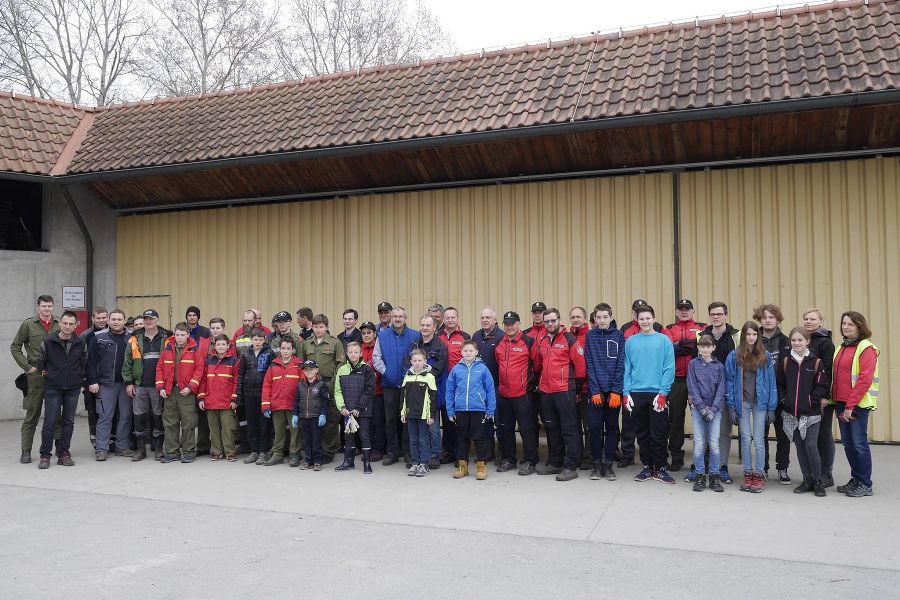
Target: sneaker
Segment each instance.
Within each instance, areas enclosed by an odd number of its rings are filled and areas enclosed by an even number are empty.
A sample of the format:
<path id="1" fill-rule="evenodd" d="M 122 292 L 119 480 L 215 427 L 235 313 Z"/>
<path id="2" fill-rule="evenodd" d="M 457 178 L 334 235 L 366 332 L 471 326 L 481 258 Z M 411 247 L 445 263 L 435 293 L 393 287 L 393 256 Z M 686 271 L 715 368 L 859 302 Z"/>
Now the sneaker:
<path id="1" fill-rule="evenodd" d="M 724 487 L 722 486 L 718 475 L 713 474 L 709 476 L 709 489 L 715 492 L 724 492 Z"/>
<path id="2" fill-rule="evenodd" d="M 60 456 L 58 458 L 57 464 L 64 466 L 74 466 L 75 464 L 69 452 L 65 452 Z"/>
<path id="3" fill-rule="evenodd" d="M 822 485 L 824 488 L 833 487 L 834 483 L 833 475 L 830 473 L 822 473 Z"/>
<path id="4" fill-rule="evenodd" d="M 815 497 L 826 497 L 826 491 L 823 485 L 821 480 L 813 480 L 813 489 Z"/>
<path id="5" fill-rule="evenodd" d="M 427 475 L 428 473 L 428 467 L 424 464 L 418 464 L 417 467 L 416 476 L 419 477 L 423 477 Z"/>
<path id="6" fill-rule="evenodd" d="M 38 468 L 41 469 L 48 469 L 50 466 L 50 456 L 41 456 L 39 460 Z"/>
<path id="7" fill-rule="evenodd" d="M 417 475 L 418 469 L 418 465 L 410 465 L 412 466 L 408 467 L 407 472 L 408 476 L 412 476 L 413 477 Z"/>
<path id="8" fill-rule="evenodd" d="M 571 469 L 563 469 L 560 474 L 555 477 L 556 481 L 561 481 L 561 482 L 574 480 L 579 477 L 577 470 Z"/>
<path id="9" fill-rule="evenodd" d="M 671 476 L 668 471 L 665 467 L 661 467 L 653 473 L 653 479 L 668 484 L 675 484 L 675 480 Z"/>
<path id="10" fill-rule="evenodd" d="M 847 497 L 858 497 L 871 496 L 873 495 L 873 491 L 872 487 L 868 486 L 861 482 L 858 482 L 856 486 L 851 489 L 849 489 L 845 492 Z"/>
<path id="11" fill-rule="evenodd" d="M 162 464 L 170 463 L 178 461 L 178 457 L 171 455 L 163 455 L 159 462 Z"/>
<path id="12" fill-rule="evenodd" d="M 523 476 L 527 476 L 535 473 L 535 466 L 528 462 L 523 462 L 519 467 L 518 471 L 518 475 Z"/>
<path id="13" fill-rule="evenodd" d="M 751 487 L 750 492 L 753 493 L 761 493 L 765 488 L 765 479 L 763 473 L 752 473 Z"/>
<path id="14" fill-rule="evenodd" d="M 540 463 L 535 467 L 535 472 L 540 475 L 556 475 L 561 473 L 563 469 L 561 466 L 557 466 L 549 465 L 544 463 Z"/>
<path id="15" fill-rule="evenodd" d="M 263 464 L 266 466 L 273 466 L 282 464 L 284 460 L 282 456 L 272 454 Z"/>
<path id="16" fill-rule="evenodd" d="M 732 484 L 733 480 L 730 475 L 726 466 L 721 466 L 719 474 L 719 478 L 722 483 L 728 484 Z"/>
<path id="17" fill-rule="evenodd" d="M 706 489 L 706 478 L 705 474 L 698 474 L 694 482 L 692 487 L 692 491 L 697 492 L 701 492 Z"/>
<path id="18" fill-rule="evenodd" d="M 314 465 L 311 463 L 302 463 L 300 467 L 301 470 L 309 470 L 313 469 Z"/>
<path id="19" fill-rule="evenodd" d="M 695 465 L 692 464 L 689 470 L 684 479 L 684 482 L 688 483 L 692 483 L 696 480 L 698 476 L 698 472 L 696 470 Z"/>
<path id="20" fill-rule="evenodd" d="M 251 452 L 243 461 L 244 464 L 251 464 L 256 463 L 259 458 L 259 453 L 255 452 Z"/>
<path id="21" fill-rule="evenodd" d="M 501 473 L 510 471 L 516 469 L 516 465 L 508 460 L 503 460 L 499 466 L 497 466 L 496 471 Z"/>
<path id="22" fill-rule="evenodd" d="M 752 472 L 744 472 L 743 481 L 739 489 L 744 492 L 748 492 L 752 490 L 754 476 Z"/>
<path id="23" fill-rule="evenodd" d="M 613 462 L 607 460 L 605 470 L 605 476 L 608 481 L 616 481 L 617 477 L 613 467 Z"/>
<path id="24" fill-rule="evenodd" d="M 428 470 L 434 470 L 439 469 L 441 465 L 440 461 L 438 457 L 432 457 L 428 462 L 426 466 Z"/>
<path id="25" fill-rule="evenodd" d="M 301 457 L 299 453 L 295 453 L 297 454 L 291 454 L 289 458 L 289 467 L 297 467 L 299 466 L 301 461 Z"/>
<path id="26" fill-rule="evenodd" d="M 271 458 L 271 453 L 269 453 L 261 452 L 258 457 L 256 461 L 256 465 L 264 465 L 266 461 L 270 458 Z"/>
<path id="27" fill-rule="evenodd" d="M 415 467 L 418 465 L 413 464 L 411 460 L 406 460 L 405 463 L 406 468 L 409 469 L 413 467 Z"/>
<path id="28" fill-rule="evenodd" d="M 599 460 L 593 464 L 594 465 L 590 475 L 590 480 L 601 480 L 604 475 L 602 467 L 601 469 L 602 464 Z"/>
<path id="29" fill-rule="evenodd" d="M 813 491 L 813 486 L 811 481 L 805 478 L 793 491 L 793 493 L 800 494 L 807 493 Z"/>
<path id="30" fill-rule="evenodd" d="M 629 457 L 623 456 L 617 463 L 618 468 L 625 468 L 631 465 L 635 465 L 634 459 Z"/>
<path id="31" fill-rule="evenodd" d="M 791 485 L 792 481 L 788 474 L 787 469 L 783 470 L 778 470 L 778 480 L 781 485 Z"/>
<path id="32" fill-rule="evenodd" d="M 643 466 L 642 471 L 635 476 L 633 481 L 641 482 L 645 481 L 653 477 L 653 473 L 650 466 Z"/>
<path id="33" fill-rule="evenodd" d="M 315 463 L 313 466 L 313 470 L 316 471 L 321 471 L 322 469 L 322 464 L 320 463 Z"/>
<path id="34" fill-rule="evenodd" d="M 115 452 L 115 456 L 122 457 L 131 457 L 134 455 L 134 451 L 129 448 L 125 448 L 127 449 L 120 450 L 116 450 Z"/>
<path id="35" fill-rule="evenodd" d="M 218 461 L 222 459 L 222 455 L 221 455 L 217 453 L 211 453 L 211 461 Z"/>
<path id="36" fill-rule="evenodd" d="M 851 477 L 851 479 L 845 484 L 836 488 L 837 492 L 846 494 L 850 490 L 856 487 L 860 483 L 855 477 Z"/>
<path id="37" fill-rule="evenodd" d="M 196 455 L 184 453 L 181 459 L 181 463 L 189 464 L 190 463 L 194 462 L 195 458 L 195 456 Z"/>
<path id="38" fill-rule="evenodd" d="M 100 462 L 104 461 L 108 461 L 107 460 L 108 455 L 107 452 L 100 451 L 95 453 L 95 460 Z"/>

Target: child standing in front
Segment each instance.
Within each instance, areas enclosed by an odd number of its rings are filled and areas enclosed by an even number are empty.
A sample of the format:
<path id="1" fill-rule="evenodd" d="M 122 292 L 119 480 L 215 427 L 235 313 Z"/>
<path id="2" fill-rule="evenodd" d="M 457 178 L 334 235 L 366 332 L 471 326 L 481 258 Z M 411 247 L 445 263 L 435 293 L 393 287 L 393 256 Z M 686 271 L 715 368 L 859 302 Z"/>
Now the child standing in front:
<path id="1" fill-rule="evenodd" d="M 273 428 L 271 419 L 263 416 L 261 409 L 261 399 L 263 382 L 265 374 L 276 354 L 266 342 L 266 335 L 259 329 L 253 329 L 251 333 L 252 346 L 239 356 L 239 368 L 237 380 L 237 404 L 243 406 L 247 419 L 247 431 L 251 453 L 242 461 L 246 464 L 263 465 L 271 456 Z"/>
<path id="2" fill-rule="evenodd" d="M 468 340 L 463 343 L 461 350 L 462 359 L 452 370 L 447 380 L 446 395 L 446 407 L 449 419 L 455 424 L 457 440 L 457 469 L 452 476 L 458 479 L 468 475 L 468 463 L 470 444 L 475 442 L 477 461 L 477 480 L 486 480 L 486 461 L 488 457 L 488 441 L 485 437 L 485 419 L 493 419 L 496 407 L 496 397 L 492 377 L 488 368 L 478 357 L 478 348 L 474 341 Z"/>
<path id="3" fill-rule="evenodd" d="M 307 360 L 302 363 L 303 377 L 296 389 L 295 399 L 293 407 L 292 427 L 301 427 L 305 454 L 307 461 L 301 465 L 301 470 L 308 470 L 321 471 L 324 460 L 323 439 L 323 429 L 326 423 L 326 418 L 332 399 L 328 383 L 320 378 L 318 364 L 312 360 Z"/>
<path id="4" fill-rule="evenodd" d="M 364 474 L 371 474 L 371 425 L 372 405 L 376 387 L 376 371 L 363 360 L 360 342 L 353 341 L 348 343 L 345 352 L 348 360 L 338 369 L 335 379 L 334 393 L 336 406 L 343 416 L 345 427 L 351 415 L 357 421 L 363 459 Z M 354 445 L 353 436 L 348 435 L 345 440 L 344 462 L 335 468 L 335 472 L 354 469 Z"/>
<path id="5" fill-rule="evenodd" d="M 281 340 L 279 347 L 279 356 L 273 359 L 264 377 L 260 407 L 263 417 L 272 420 L 275 436 L 271 456 L 263 463 L 266 467 L 282 464 L 284 460 L 284 454 L 287 438 L 287 430 L 294 407 L 296 392 L 302 376 L 300 360 L 296 356 L 293 338 L 286 337 Z"/>
<path id="6" fill-rule="evenodd" d="M 190 463 L 194 461 L 197 450 L 196 442 L 197 410 L 195 395 L 198 391 L 203 372 L 203 358 L 200 354 L 198 344 L 189 336 L 188 327 L 185 323 L 178 323 L 175 328 L 173 335 L 166 340 L 156 370 L 156 387 L 160 397 L 165 401 L 163 411 L 164 439 L 164 454 L 160 463 L 170 463 L 176 461 L 180 451 L 181 463 Z"/>
<path id="7" fill-rule="evenodd" d="M 198 396 L 198 407 L 206 413 L 210 432 L 211 450 L 211 461 L 218 461 L 224 456 L 230 463 L 236 461 L 236 452 L 233 432 L 237 424 L 235 413 L 237 406 L 237 377 L 239 366 L 239 360 L 234 349 L 230 347 L 230 341 L 226 334 L 217 334 L 214 339 L 214 353 L 205 357 L 205 371 L 202 379 Z"/>
<path id="8" fill-rule="evenodd" d="M 725 381 L 724 366 L 713 355 L 715 342 L 711 335 L 703 335 L 698 342 L 699 356 L 689 362 L 687 378 L 688 400 L 692 410 L 694 463 L 697 473 L 692 490 L 701 493 L 706 487 L 706 474 L 704 456 L 708 445 L 709 451 L 709 465 L 708 472 L 709 488 L 716 492 L 725 491 L 719 478 L 720 466 L 719 435 L 725 391 Z"/>
<path id="9" fill-rule="evenodd" d="M 434 422 L 437 406 L 437 384 L 430 365 L 426 363 L 426 355 L 422 350 L 416 349 L 410 355 L 410 367 L 403 380 L 401 391 L 402 398 L 401 421 L 406 424 L 408 429 L 411 460 L 412 464 L 408 471 L 409 476 L 425 477 L 428 473 L 427 464 L 431 454 L 429 428 Z"/>

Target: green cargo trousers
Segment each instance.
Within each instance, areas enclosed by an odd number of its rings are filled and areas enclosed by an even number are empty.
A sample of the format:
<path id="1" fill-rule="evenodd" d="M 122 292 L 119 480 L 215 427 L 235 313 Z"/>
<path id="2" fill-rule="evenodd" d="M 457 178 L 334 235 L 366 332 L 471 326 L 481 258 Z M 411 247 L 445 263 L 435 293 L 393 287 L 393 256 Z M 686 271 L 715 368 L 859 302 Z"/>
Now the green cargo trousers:
<path id="1" fill-rule="evenodd" d="M 209 410 L 205 411 L 207 421 L 209 426 L 210 450 L 211 454 L 217 454 L 226 456 L 234 456 L 236 451 L 235 447 L 234 432 L 237 421 L 236 416 L 234 411 L 229 409 L 221 409 L 219 410 Z"/>
<path id="2" fill-rule="evenodd" d="M 42 413 L 44 384 L 43 376 L 38 370 L 33 373 L 27 374 L 28 392 L 23 401 L 23 408 L 26 412 L 21 429 L 21 451 L 31 453 L 36 429 Z M 54 434 L 54 439 L 58 442 L 61 436 L 61 418 L 57 418 Z"/>
<path id="3" fill-rule="evenodd" d="M 197 450 L 196 443 L 197 408 L 194 394 L 183 396 L 175 389 L 172 395 L 165 398 L 163 411 L 164 441 L 164 453 L 168 456 L 176 456 L 180 448 L 184 454 L 195 455 Z"/>

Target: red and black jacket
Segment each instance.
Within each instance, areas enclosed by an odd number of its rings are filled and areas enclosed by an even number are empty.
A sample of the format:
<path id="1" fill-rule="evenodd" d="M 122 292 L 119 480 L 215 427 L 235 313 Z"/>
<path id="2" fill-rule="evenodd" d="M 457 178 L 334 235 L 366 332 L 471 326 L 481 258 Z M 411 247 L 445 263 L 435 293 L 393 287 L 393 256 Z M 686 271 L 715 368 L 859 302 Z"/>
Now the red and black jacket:
<path id="1" fill-rule="evenodd" d="M 375 388 L 374 395 L 379 396 L 383 395 L 383 390 L 381 384 L 381 374 L 374 368 L 373 359 L 374 348 L 377 343 L 377 340 L 371 344 L 361 343 L 361 357 L 363 361 L 373 368 L 376 376 L 375 381 Z"/>
<path id="2" fill-rule="evenodd" d="M 438 336 L 447 348 L 447 367 L 445 372 L 448 373 L 461 361 L 461 352 L 462 344 L 467 340 L 471 338 L 469 334 L 459 329 L 456 330 L 450 334 L 447 333 L 446 329 L 442 329 Z"/>
<path id="3" fill-rule="evenodd" d="M 170 396 L 175 391 L 188 387 L 194 395 L 198 392 L 203 374 L 204 364 L 204 357 L 200 352 L 199 346 L 195 340 L 188 338 L 179 358 L 178 357 L 174 334 L 166 340 L 156 368 L 156 385 L 157 391 L 166 391 Z M 177 359 L 177 382 L 175 376 L 176 366 Z"/>
<path id="4" fill-rule="evenodd" d="M 505 398 L 518 398 L 526 395 L 533 384 L 534 378 L 534 371 L 531 356 L 534 340 L 520 331 L 512 340 L 508 336 L 504 335 L 495 349 L 495 354 L 499 369 L 499 395 Z"/>
<path id="5" fill-rule="evenodd" d="M 293 410 L 297 388 L 303 375 L 301 367 L 302 363 L 296 356 L 292 356 L 287 364 L 283 363 L 281 355 L 272 360 L 263 380 L 261 403 L 261 411 Z"/>
<path id="6" fill-rule="evenodd" d="M 216 354 L 208 355 L 205 360 L 205 367 L 198 396 L 198 400 L 204 401 L 204 410 L 223 410 L 230 409 L 230 404 L 237 401 L 237 383 L 240 360 L 233 349 L 229 348 L 224 357 L 220 359 Z"/>
<path id="7" fill-rule="evenodd" d="M 539 373 L 539 391 L 545 393 L 556 393 L 576 390 L 576 380 L 583 380 L 586 376 L 586 365 L 584 357 L 584 348 L 578 342 L 576 337 L 562 328 L 554 335 L 545 332 L 542 336 L 532 347 L 532 358 L 535 372 Z"/>
<path id="8" fill-rule="evenodd" d="M 670 324 L 667 328 L 670 337 L 674 346 L 675 360 L 675 376 L 681 378 L 686 378 L 690 361 L 694 358 L 698 356 L 697 346 L 698 338 L 698 334 L 705 329 L 706 325 L 702 323 L 697 323 L 692 320 Z"/>

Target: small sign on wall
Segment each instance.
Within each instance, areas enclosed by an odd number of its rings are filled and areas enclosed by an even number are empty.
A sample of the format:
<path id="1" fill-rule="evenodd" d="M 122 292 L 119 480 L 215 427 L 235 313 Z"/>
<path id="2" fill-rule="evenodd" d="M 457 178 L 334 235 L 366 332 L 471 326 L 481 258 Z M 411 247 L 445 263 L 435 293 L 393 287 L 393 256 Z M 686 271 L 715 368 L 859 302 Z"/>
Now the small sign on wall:
<path id="1" fill-rule="evenodd" d="M 85 286 L 63 286 L 62 291 L 62 305 L 64 309 L 82 308 L 86 308 L 85 303 Z"/>

